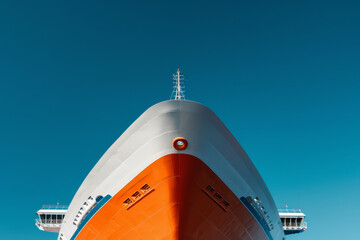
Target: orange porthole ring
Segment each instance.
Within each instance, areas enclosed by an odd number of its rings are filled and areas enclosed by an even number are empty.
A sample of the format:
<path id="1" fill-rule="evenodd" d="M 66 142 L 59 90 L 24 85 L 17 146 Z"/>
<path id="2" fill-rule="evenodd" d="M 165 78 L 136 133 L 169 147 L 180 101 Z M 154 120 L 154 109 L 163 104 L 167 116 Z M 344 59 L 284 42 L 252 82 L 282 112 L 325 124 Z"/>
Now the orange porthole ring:
<path id="1" fill-rule="evenodd" d="M 174 139 L 173 143 L 173 147 L 177 150 L 185 150 L 187 148 L 188 144 L 187 140 L 183 138 L 178 138 Z"/>

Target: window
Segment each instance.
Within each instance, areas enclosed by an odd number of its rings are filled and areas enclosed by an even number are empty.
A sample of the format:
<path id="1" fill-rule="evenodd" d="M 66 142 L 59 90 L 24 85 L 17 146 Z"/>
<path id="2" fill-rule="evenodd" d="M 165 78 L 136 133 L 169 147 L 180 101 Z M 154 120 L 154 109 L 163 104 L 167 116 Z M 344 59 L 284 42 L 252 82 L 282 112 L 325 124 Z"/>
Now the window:
<path id="1" fill-rule="evenodd" d="M 294 227 L 296 226 L 296 218 L 291 218 L 291 226 Z"/>
<path id="2" fill-rule="evenodd" d="M 282 225 L 285 226 L 285 219 L 283 218 L 281 218 Z"/>
<path id="3" fill-rule="evenodd" d="M 290 218 L 286 218 L 285 220 L 287 228 L 288 227 L 290 226 Z"/>
<path id="4" fill-rule="evenodd" d="M 52 224 L 56 224 L 56 216 L 58 216 L 54 214 L 52 215 L 51 216 L 51 222 Z"/>
<path id="5" fill-rule="evenodd" d="M 298 218 L 296 219 L 297 221 L 297 227 L 300 227 L 302 222 L 302 218 Z"/>
<path id="6" fill-rule="evenodd" d="M 45 223 L 50 223 L 51 221 L 51 215 L 47 214 L 46 217 Z"/>
<path id="7" fill-rule="evenodd" d="M 45 222 L 45 214 L 42 214 L 40 215 L 41 223 L 43 223 Z"/>
<path id="8" fill-rule="evenodd" d="M 59 215 L 61 214 L 57 215 L 57 223 L 60 224 L 61 224 L 64 217 L 64 215 Z"/>

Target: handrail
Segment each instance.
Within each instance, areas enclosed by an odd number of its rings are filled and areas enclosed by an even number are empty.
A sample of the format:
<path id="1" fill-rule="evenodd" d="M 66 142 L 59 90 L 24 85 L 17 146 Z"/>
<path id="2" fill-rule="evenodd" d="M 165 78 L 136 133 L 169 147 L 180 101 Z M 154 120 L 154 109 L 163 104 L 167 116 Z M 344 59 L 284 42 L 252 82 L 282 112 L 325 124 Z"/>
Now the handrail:
<path id="1" fill-rule="evenodd" d="M 284 231 L 285 230 L 298 229 L 307 229 L 307 222 L 302 222 L 299 226 L 295 225 L 294 227 L 294 225 L 290 226 L 283 226 Z"/>
<path id="2" fill-rule="evenodd" d="M 61 222 L 53 221 L 47 221 L 43 222 L 39 220 L 41 219 L 36 218 L 38 219 L 35 219 L 35 224 L 38 225 L 42 225 L 40 226 L 47 225 L 60 225 L 62 224 L 62 220 Z"/>
<path id="3" fill-rule="evenodd" d="M 307 229 L 307 222 L 303 222 L 302 225 L 303 228 Z"/>
<path id="4" fill-rule="evenodd" d="M 70 205 L 62 205 L 56 204 L 58 205 L 42 205 L 41 209 L 60 209 L 67 210 L 69 206 Z"/>
<path id="5" fill-rule="evenodd" d="M 278 212 L 281 213 L 302 213 L 301 209 L 297 209 L 291 208 L 293 209 L 286 208 L 285 208 L 278 209 Z"/>

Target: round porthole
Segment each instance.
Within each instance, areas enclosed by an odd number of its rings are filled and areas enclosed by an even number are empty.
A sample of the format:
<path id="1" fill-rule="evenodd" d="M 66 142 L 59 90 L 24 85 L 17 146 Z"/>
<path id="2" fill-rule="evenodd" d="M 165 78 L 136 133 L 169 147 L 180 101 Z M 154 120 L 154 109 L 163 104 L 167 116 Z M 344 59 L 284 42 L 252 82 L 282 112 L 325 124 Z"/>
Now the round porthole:
<path id="1" fill-rule="evenodd" d="M 186 139 L 182 138 L 176 138 L 173 142 L 173 147 L 177 150 L 184 150 L 186 149 L 188 144 Z"/>

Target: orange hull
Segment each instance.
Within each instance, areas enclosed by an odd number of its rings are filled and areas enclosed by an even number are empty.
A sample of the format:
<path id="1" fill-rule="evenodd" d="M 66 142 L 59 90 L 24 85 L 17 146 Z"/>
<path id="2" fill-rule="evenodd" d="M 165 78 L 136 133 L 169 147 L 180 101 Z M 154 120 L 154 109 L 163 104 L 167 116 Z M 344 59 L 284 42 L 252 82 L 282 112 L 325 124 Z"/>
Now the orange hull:
<path id="1" fill-rule="evenodd" d="M 92 217 L 75 238 L 77 240 L 160 240 L 164 239 L 169 240 L 246 240 L 251 239 L 255 240 L 268 239 L 265 233 L 257 221 L 242 203 L 222 181 L 218 178 L 216 174 L 199 159 L 193 156 L 184 154 L 170 154 L 159 159 L 144 170 L 112 198 Z"/>

